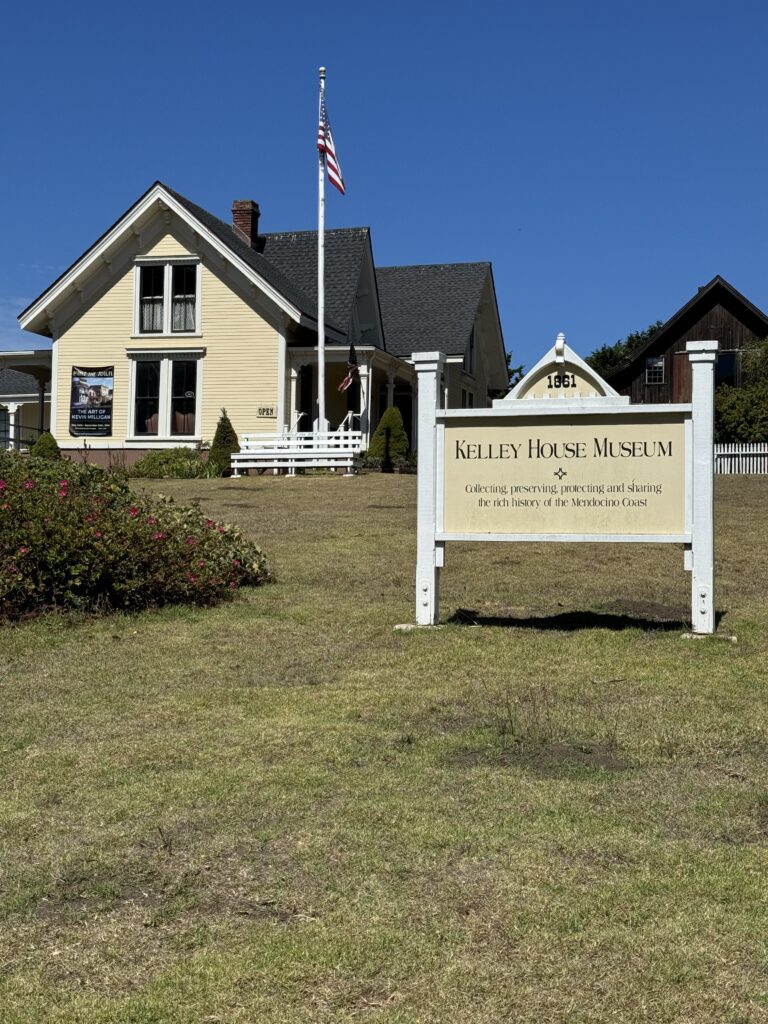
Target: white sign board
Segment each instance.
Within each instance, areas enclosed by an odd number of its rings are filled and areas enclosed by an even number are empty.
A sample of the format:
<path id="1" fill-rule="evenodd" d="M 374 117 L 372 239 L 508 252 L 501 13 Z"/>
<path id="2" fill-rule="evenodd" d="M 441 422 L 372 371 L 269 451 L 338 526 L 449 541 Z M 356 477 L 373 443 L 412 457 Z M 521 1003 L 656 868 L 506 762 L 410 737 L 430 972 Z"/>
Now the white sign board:
<path id="1" fill-rule="evenodd" d="M 689 357 L 693 365 L 693 400 L 690 404 L 630 405 L 565 345 L 562 334 L 554 347 L 505 399 L 496 401 L 492 409 L 438 409 L 439 378 L 445 358 L 439 352 L 412 355 L 419 377 L 419 491 L 416 619 L 419 624 L 435 624 L 439 615 L 439 576 L 446 541 L 538 541 L 676 543 L 686 548 L 686 567 L 693 570 L 692 623 L 694 632 L 714 632 L 713 532 L 712 527 L 713 431 L 713 381 L 717 342 L 688 342 Z"/>

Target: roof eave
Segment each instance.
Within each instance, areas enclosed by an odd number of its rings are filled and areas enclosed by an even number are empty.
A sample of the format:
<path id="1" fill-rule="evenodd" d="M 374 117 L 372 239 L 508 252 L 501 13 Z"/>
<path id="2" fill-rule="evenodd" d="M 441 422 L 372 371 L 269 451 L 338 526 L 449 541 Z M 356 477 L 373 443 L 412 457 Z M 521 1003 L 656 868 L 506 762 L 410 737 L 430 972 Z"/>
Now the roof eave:
<path id="1" fill-rule="evenodd" d="M 17 317 L 22 329 L 41 333 L 35 326 L 35 322 L 44 317 L 47 322 L 55 305 L 61 301 L 70 287 L 80 276 L 93 268 L 95 263 L 103 258 L 113 245 L 120 242 L 127 231 L 158 202 L 164 204 L 203 238 L 221 255 L 226 257 L 249 281 L 261 289 L 287 315 L 298 324 L 302 318 L 302 312 L 220 240 L 166 190 L 162 183 L 156 182 L 114 225 L 44 292 Z"/>

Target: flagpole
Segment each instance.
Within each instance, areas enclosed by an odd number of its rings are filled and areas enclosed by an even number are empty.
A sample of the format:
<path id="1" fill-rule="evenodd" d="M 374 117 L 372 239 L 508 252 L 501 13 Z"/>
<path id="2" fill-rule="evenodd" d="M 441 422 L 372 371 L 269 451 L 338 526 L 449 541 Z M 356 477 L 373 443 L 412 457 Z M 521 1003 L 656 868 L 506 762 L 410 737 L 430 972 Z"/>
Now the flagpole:
<path id="1" fill-rule="evenodd" d="M 318 155 L 318 343 L 317 347 L 318 377 L 317 381 L 318 393 L 318 432 L 326 431 L 325 406 L 325 307 L 324 284 L 324 243 L 325 221 L 325 153 L 319 150 Z M 320 110 L 322 110 L 325 87 L 326 67 L 319 67 Z"/>

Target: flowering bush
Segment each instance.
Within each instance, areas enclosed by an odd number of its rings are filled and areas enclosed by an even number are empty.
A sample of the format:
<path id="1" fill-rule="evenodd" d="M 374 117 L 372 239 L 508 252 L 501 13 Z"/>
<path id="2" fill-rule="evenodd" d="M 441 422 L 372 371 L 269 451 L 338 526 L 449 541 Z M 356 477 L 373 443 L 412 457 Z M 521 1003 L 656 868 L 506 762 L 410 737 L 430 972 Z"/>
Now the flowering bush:
<path id="1" fill-rule="evenodd" d="M 233 527 L 210 520 L 196 507 L 176 506 L 171 500 L 136 497 L 123 479 L 92 466 L 26 459 L 13 453 L 0 452 L 0 615 L 10 616 L 55 607 L 91 610 L 138 609 L 172 603 L 212 604 L 241 587 L 257 585 L 272 579 L 264 554 Z"/>

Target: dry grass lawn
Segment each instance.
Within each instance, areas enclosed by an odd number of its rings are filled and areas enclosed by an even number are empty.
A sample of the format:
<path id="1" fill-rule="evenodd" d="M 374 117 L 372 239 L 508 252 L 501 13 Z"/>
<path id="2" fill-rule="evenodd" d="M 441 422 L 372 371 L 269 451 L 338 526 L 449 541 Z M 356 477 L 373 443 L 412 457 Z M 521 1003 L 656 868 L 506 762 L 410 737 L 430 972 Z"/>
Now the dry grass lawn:
<path id="1" fill-rule="evenodd" d="M 0 1021 L 4 1024 L 181 1024 L 375 1021 L 380 1024 L 542 1022 L 756 1022 L 768 1019 L 768 605 L 768 479 L 720 478 L 717 482 L 718 629 L 739 639 L 680 639 L 689 610 L 688 581 L 678 548 L 582 545 L 449 545 L 443 588 L 444 629 L 401 633 L 391 627 L 413 618 L 415 477 L 375 476 L 173 482 L 152 486 L 183 501 L 198 495 L 209 514 L 235 522 L 266 548 L 279 581 L 213 610 L 168 609 L 159 613 L 88 620 L 52 616 L 0 630 L 0 771 Z"/>

